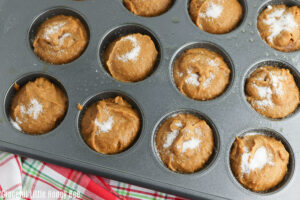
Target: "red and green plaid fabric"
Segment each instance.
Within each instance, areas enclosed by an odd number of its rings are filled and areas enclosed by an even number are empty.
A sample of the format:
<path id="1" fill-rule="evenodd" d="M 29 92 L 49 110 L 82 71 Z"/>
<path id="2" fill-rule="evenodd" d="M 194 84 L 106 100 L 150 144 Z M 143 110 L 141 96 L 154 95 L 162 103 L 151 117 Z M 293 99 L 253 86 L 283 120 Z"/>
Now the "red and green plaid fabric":
<path id="1" fill-rule="evenodd" d="M 182 200 L 182 198 L 151 190 L 128 184 L 103 178 L 98 176 L 87 174 L 74 170 L 27 158 L 21 159 L 19 156 L 7 153 L 0 152 L 0 200 L 17 200 L 21 199 L 26 200 L 41 200 L 39 199 L 56 200 L 76 199 L 85 200 L 100 200 L 104 199 L 113 200 L 131 200 L 135 199 L 156 200 Z"/>

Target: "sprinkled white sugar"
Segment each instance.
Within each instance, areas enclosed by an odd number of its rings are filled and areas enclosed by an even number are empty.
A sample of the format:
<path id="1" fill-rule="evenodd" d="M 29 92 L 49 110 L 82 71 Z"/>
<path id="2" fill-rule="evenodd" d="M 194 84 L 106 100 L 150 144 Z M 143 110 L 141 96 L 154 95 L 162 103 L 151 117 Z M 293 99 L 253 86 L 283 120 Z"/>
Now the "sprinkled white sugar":
<path id="1" fill-rule="evenodd" d="M 264 81 L 264 78 L 262 77 L 257 77 L 256 80 L 260 81 Z"/>
<path id="2" fill-rule="evenodd" d="M 197 73 L 192 73 L 189 69 L 188 71 L 189 77 L 185 79 L 185 81 L 188 85 L 189 84 L 196 86 L 199 86 L 200 84 L 199 80 L 197 79 L 199 79 L 199 75 L 195 74 Z"/>
<path id="3" fill-rule="evenodd" d="M 18 125 L 22 124 L 21 120 L 20 122 L 18 118 L 17 117 L 15 122 L 14 120 L 10 118 L 10 121 L 14 127 L 15 128 L 20 131 L 22 131 L 21 127 Z"/>
<path id="4" fill-rule="evenodd" d="M 164 148 L 166 148 L 170 147 L 178 135 L 179 134 L 179 130 L 175 130 L 173 131 L 169 133 L 168 133 L 165 143 L 163 145 Z"/>
<path id="5" fill-rule="evenodd" d="M 25 114 L 30 116 L 35 120 L 37 120 L 38 116 L 43 112 L 43 105 L 39 103 L 36 99 L 31 99 L 30 104 L 29 103 L 27 110 L 26 107 L 23 105 L 20 106 L 20 111 L 23 116 Z"/>
<path id="6" fill-rule="evenodd" d="M 176 126 L 180 128 L 183 127 L 182 122 L 178 121 L 180 122 L 175 123 Z"/>
<path id="7" fill-rule="evenodd" d="M 252 85 L 257 89 L 258 95 L 262 98 L 271 98 L 272 94 L 272 91 L 270 87 L 266 87 L 258 86 L 255 84 Z"/>
<path id="8" fill-rule="evenodd" d="M 215 74 L 214 74 L 211 72 L 210 71 L 209 76 L 203 83 L 203 88 L 206 89 L 211 83 L 211 81 L 215 79 Z"/>
<path id="9" fill-rule="evenodd" d="M 200 128 L 195 128 L 194 130 L 196 134 L 198 134 L 200 137 L 202 134 L 202 132 Z"/>
<path id="10" fill-rule="evenodd" d="M 44 38 L 48 40 L 50 39 L 50 35 L 52 34 L 56 34 L 66 23 L 67 22 L 61 22 L 63 23 L 59 23 L 53 26 L 49 26 L 46 30 L 43 36 Z"/>
<path id="11" fill-rule="evenodd" d="M 199 76 L 196 74 L 190 74 L 189 77 L 184 81 L 188 84 L 190 84 L 195 86 L 199 86 L 200 84 L 199 80 L 198 82 Z"/>
<path id="12" fill-rule="evenodd" d="M 207 8 L 205 13 L 201 13 L 200 16 L 201 17 L 203 18 L 208 17 L 215 18 L 215 19 L 219 17 L 220 17 L 221 14 L 223 10 L 223 7 L 221 5 L 213 3 L 210 3 Z"/>
<path id="13" fill-rule="evenodd" d="M 184 76 L 183 75 L 183 73 L 181 72 L 177 72 L 177 75 L 180 77 Z"/>
<path id="14" fill-rule="evenodd" d="M 274 105 L 274 104 L 271 99 L 266 99 L 262 100 L 255 101 L 255 102 L 259 107 L 263 108 L 267 107 L 271 107 L 271 109 Z"/>
<path id="15" fill-rule="evenodd" d="M 194 63 L 201 60 L 201 58 L 199 57 L 195 57 L 197 58 L 192 59 L 191 62 Z"/>
<path id="16" fill-rule="evenodd" d="M 114 121 L 113 116 L 110 116 L 107 121 L 105 121 L 101 123 L 99 122 L 97 118 L 96 118 L 94 122 L 97 127 L 99 128 L 100 132 L 104 132 L 104 133 L 108 132 L 112 129 Z"/>
<path id="17" fill-rule="evenodd" d="M 256 104 L 261 107 L 273 107 L 274 105 L 273 101 L 272 100 L 273 91 L 272 90 L 270 87 L 264 87 L 258 86 L 255 84 L 252 85 L 257 89 L 258 95 L 264 100 L 259 100 L 255 101 Z M 281 81 L 282 80 L 285 78 L 279 75 L 276 75 L 272 73 L 269 73 L 271 80 L 270 79 L 275 94 L 279 95 L 283 95 L 283 87 Z"/>
<path id="18" fill-rule="evenodd" d="M 127 36 L 121 39 L 121 41 L 127 41 L 127 40 L 131 42 L 133 46 L 133 49 L 129 52 L 126 53 L 122 55 L 118 55 L 117 58 L 123 62 L 126 62 L 130 60 L 132 61 L 136 61 L 139 55 L 141 48 L 139 45 L 137 40 L 136 37 L 132 36 L 128 35 L 130 36 Z"/>
<path id="19" fill-rule="evenodd" d="M 208 58 L 207 63 L 211 66 L 216 67 L 220 66 L 219 65 L 215 60 L 209 59 Z"/>
<path id="20" fill-rule="evenodd" d="M 275 90 L 275 93 L 279 95 L 283 95 L 283 87 L 281 81 L 284 80 L 284 77 L 273 74 L 274 73 L 269 73 L 271 78 L 272 85 Z"/>
<path id="21" fill-rule="evenodd" d="M 182 148 L 182 153 L 184 153 L 189 149 L 193 149 L 197 147 L 198 145 L 199 147 L 200 141 L 201 140 L 194 138 L 190 139 L 192 140 L 188 140 L 184 142 L 183 141 Z"/>
<path id="22" fill-rule="evenodd" d="M 175 117 L 179 115 L 181 113 L 174 113 L 176 114 L 172 114 L 171 117 Z"/>
<path id="23" fill-rule="evenodd" d="M 22 124 L 22 122 L 17 118 L 19 117 L 16 117 L 16 121 L 18 124 Z"/>
<path id="24" fill-rule="evenodd" d="M 69 37 L 70 36 L 72 35 L 70 33 L 66 33 L 64 34 L 59 38 L 60 44 L 61 46 L 63 43 L 65 38 Z"/>
<path id="25" fill-rule="evenodd" d="M 258 169 L 262 169 L 266 164 L 273 165 L 274 165 L 273 161 L 273 155 L 272 153 L 268 153 L 266 148 L 263 146 L 259 148 L 258 148 L 254 154 L 254 155 L 250 161 L 249 159 L 252 153 L 249 153 L 249 149 L 245 147 L 244 148 L 244 152 L 242 156 L 241 168 L 241 172 L 244 174 L 248 174 L 253 170 Z"/>
<path id="26" fill-rule="evenodd" d="M 258 86 L 255 84 L 252 85 L 257 89 L 258 93 L 258 94 L 261 98 L 265 98 L 262 100 L 258 100 L 254 102 L 258 105 L 258 106 L 262 108 L 267 107 L 273 107 L 274 105 L 273 101 L 272 100 L 272 93 L 273 95 L 271 88 L 269 87 L 262 87 Z"/>
<path id="27" fill-rule="evenodd" d="M 286 9 L 280 9 L 274 11 L 268 15 L 268 19 L 264 20 L 264 23 L 270 26 L 271 32 L 267 39 L 272 43 L 274 38 L 283 31 L 290 31 L 295 28 L 299 26 L 298 25 L 295 21 L 293 14 L 290 12 L 284 14 L 285 10 Z"/>

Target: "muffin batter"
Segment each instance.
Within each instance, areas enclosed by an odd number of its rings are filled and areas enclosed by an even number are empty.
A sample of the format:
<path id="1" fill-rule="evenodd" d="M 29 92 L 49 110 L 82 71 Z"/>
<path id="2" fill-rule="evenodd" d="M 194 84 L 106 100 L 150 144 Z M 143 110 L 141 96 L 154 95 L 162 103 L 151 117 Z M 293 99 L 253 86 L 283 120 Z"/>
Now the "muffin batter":
<path id="1" fill-rule="evenodd" d="M 34 82 L 29 82 L 18 90 L 12 101 L 10 114 L 13 125 L 18 129 L 31 134 L 42 134 L 50 131 L 56 127 L 61 121 L 64 117 L 67 109 L 67 97 L 65 93 L 60 89 L 48 80 L 44 78 L 37 78 Z"/>
<path id="2" fill-rule="evenodd" d="M 259 31 L 262 38 L 268 45 L 277 50 L 285 52 L 297 51 L 300 47 L 300 8 L 296 6 L 288 7 L 282 4 L 280 5 L 270 5 L 259 15 L 258 20 L 257 26 Z"/>
<path id="3" fill-rule="evenodd" d="M 299 104 L 299 90 L 296 84 L 293 76 L 288 69 L 280 68 L 272 66 L 265 66 L 259 68 L 254 71 L 248 79 L 246 85 L 245 89 L 246 95 L 248 101 L 255 110 L 262 115 L 271 118 L 283 118 L 295 111 Z"/>
<path id="4" fill-rule="evenodd" d="M 147 17 L 152 17 L 160 15 L 167 11 L 171 6 L 173 4 L 173 0 L 123 0 L 123 4 L 124 4 L 126 8 L 136 15 Z"/>
<path id="5" fill-rule="evenodd" d="M 47 62 L 54 64 L 63 64 L 68 63 L 76 59 L 82 54 L 86 47 L 88 43 L 88 35 L 86 30 L 84 26 L 79 19 L 71 16 L 59 15 L 51 18 L 42 23 L 38 30 L 33 43 L 34 51 L 41 59 Z"/>
<path id="6" fill-rule="evenodd" d="M 174 80 L 180 92 L 189 97 L 196 100 L 209 100 L 214 98 L 222 94 L 229 84 L 231 71 L 220 55 L 212 51 L 202 48 L 194 48 L 186 51 L 176 60 L 173 69 L 173 74 Z"/>
<path id="7" fill-rule="evenodd" d="M 247 135 L 239 139 L 238 136 L 234 143 L 230 156 L 231 168 L 234 175 L 241 184 L 248 189 L 258 192 L 266 191 L 274 187 L 280 183 L 286 175 L 288 170 L 289 154 L 286 150 L 283 144 L 279 141 L 271 137 L 263 135 Z"/>
<path id="8" fill-rule="evenodd" d="M 135 82 L 143 80 L 151 74 L 154 68 L 157 58 L 158 53 L 156 49 L 155 45 L 151 38 L 147 35 L 143 35 L 139 33 L 135 34 L 131 34 L 120 38 L 110 44 L 105 51 L 105 55 L 104 56 L 109 73 L 116 79 L 120 81 L 127 82 Z"/>
<path id="9" fill-rule="evenodd" d="M 181 113 L 183 114 L 174 115 L 163 123 L 159 129 L 156 136 L 156 147 L 161 159 L 166 166 L 173 171 L 184 173 L 192 173 L 199 170 L 204 166 L 211 156 L 213 152 L 214 145 L 214 141 L 212 129 L 208 126 L 206 122 L 191 114 L 185 114 Z"/>
<path id="10" fill-rule="evenodd" d="M 125 101 L 122 97 L 118 96 L 117 97 L 108 99 L 102 100 L 91 105 L 86 111 L 81 121 L 81 133 L 85 141 L 91 148 L 100 153 L 107 154 L 115 154 L 123 151 L 127 149 L 135 140 L 139 132 L 140 128 L 141 121 L 137 113 L 130 104 Z"/>
<path id="11" fill-rule="evenodd" d="M 193 21 L 201 30 L 214 34 L 222 34 L 227 33 L 231 31 L 236 28 L 239 23 L 242 19 L 243 13 L 242 7 L 238 1 L 239 0 L 190 0 L 189 10 L 190 16 Z"/>

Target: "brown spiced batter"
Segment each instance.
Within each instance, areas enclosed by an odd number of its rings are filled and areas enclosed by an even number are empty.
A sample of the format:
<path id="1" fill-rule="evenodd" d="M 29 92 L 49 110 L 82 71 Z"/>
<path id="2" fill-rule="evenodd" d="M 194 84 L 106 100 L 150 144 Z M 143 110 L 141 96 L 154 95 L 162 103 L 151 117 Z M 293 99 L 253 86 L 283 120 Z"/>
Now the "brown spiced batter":
<path id="1" fill-rule="evenodd" d="M 65 93 L 60 89 L 48 80 L 44 78 L 37 78 L 34 82 L 29 82 L 18 90 L 12 101 L 10 114 L 12 119 L 13 124 L 19 129 L 27 133 L 34 134 L 42 134 L 50 131 L 56 127 L 58 123 L 62 120 L 65 115 L 67 108 L 67 97 Z"/>
<path id="2" fill-rule="evenodd" d="M 287 116 L 295 111 L 299 104 L 299 90 L 296 84 L 293 76 L 288 69 L 286 69 L 270 66 L 265 66 L 257 69 L 251 74 L 247 81 L 245 89 L 246 95 L 248 101 L 255 110 L 262 115 L 271 118 L 283 118 Z"/>
<path id="3" fill-rule="evenodd" d="M 84 26 L 80 20 L 72 16 L 58 15 L 47 20 L 40 26 L 36 35 L 33 43 L 34 51 L 41 59 L 47 62 L 54 64 L 63 64 L 68 63 L 76 59 L 82 54 L 86 47 L 88 43 L 89 38 L 86 30 Z"/>
<path id="4" fill-rule="evenodd" d="M 81 133 L 85 141 L 91 148 L 100 153 L 107 154 L 115 154 L 123 151 L 127 149 L 135 140 L 138 135 L 140 129 L 141 121 L 137 113 L 130 104 L 125 101 L 122 97 L 118 96 L 119 97 L 102 100 L 91 105 L 86 111 L 81 121 Z"/>
<path id="5" fill-rule="evenodd" d="M 240 138 L 237 137 L 234 143 L 230 156 L 231 168 L 234 175 L 241 184 L 248 189 L 258 192 L 266 191 L 276 186 L 282 181 L 286 174 L 288 170 L 289 154 L 286 150 L 283 144 L 279 141 L 271 137 L 263 135 L 247 135 Z"/>
<path id="6" fill-rule="evenodd" d="M 277 50 L 285 52 L 297 51 L 300 47 L 300 8 L 296 6 L 289 7 L 283 4 L 280 5 L 270 5 L 260 14 L 258 18 L 257 27 L 263 40 L 265 40 L 268 45 Z"/>
<path id="7" fill-rule="evenodd" d="M 174 80 L 180 92 L 189 97 L 193 99 L 200 100 L 209 100 L 215 98 L 224 92 L 228 85 L 230 80 L 230 76 L 231 72 L 224 60 L 222 56 L 212 51 L 202 48 L 194 48 L 186 51 L 176 60 L 173 69 L 173 74 Z"/>
<path id="8" fill-rule="evenodd" d="M 143 80 L 151 74 L 154 68 L 157 58 L 158 53 L 156 49 L 155 45 L 151 38 L 147 35 L 143 35 L 139 33 L 124 36 L 111 43 L 106 50 L 104 55 L 108 71 L 116 79 L 120 81 L 127 82 L 135 82 Z"/>
<path id="9" fill-rule="evenodd" d="M 152 17 L 160 15 L 167 11 L 171 6 L 173 4 L 173 0 L 123 0 L 123 4 L 124 4 L 126 8 L 136 15 L 147 17 Z"/>
<path id="10" fill-rule="evenodd" d="M 190 17 L 199 28 L 204 31 L 215 34 L 222 34 L 227 33 L 233 30 L 238 25 L 242 18 L 243 13 L 242 7 L 238 1 L 239 0 L 191 0 L 190 2 L 189 9 Z"/>
<path id="11" fill-rule="evenodd" d="M 182 114 L 184 113 L 173 116 L 165 121 L 161 126 L 157 132 L 156 139 L 156 147 L 161 159 L 166 166 L 173 171 L 184 173 L 192 173 L 201 169 L 209 159 L 213 152 L 214 145 L 214 141 L 212 129 L 208 126 L 206 122 L 191 114 Z"/>

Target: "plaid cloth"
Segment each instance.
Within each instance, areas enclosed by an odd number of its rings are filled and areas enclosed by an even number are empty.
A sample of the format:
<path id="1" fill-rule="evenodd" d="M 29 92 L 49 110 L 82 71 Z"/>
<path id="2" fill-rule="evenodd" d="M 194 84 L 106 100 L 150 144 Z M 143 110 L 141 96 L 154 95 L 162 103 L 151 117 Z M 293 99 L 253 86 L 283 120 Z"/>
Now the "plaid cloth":
<path id="1" fill-rule="evenodd" d="M 157 200 L 184 200 L 181 198 L 151 190 L 120 182 L 107 179 L 97 176 L 88 174 L 39 161 L 28 158 L 20 158 L 19 156 L 7 153 L 0 152 L 0 200 L 17 200 L 21 199 L 26 200 L 37 199 L 62 200 L 69 199 L 92 200 L 100 200 L 104 199 L 113 200 L 124 200 L 143 199 L 148 200 L 152 199 Z"/>

